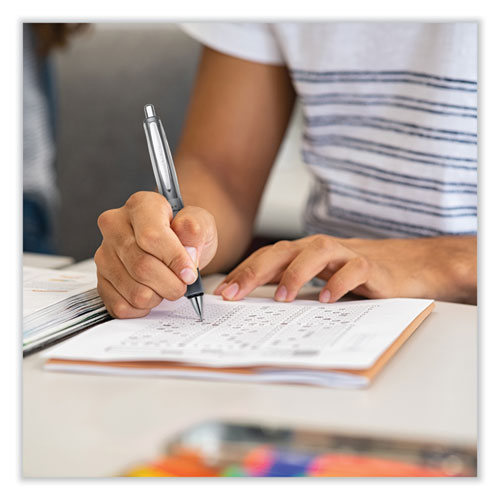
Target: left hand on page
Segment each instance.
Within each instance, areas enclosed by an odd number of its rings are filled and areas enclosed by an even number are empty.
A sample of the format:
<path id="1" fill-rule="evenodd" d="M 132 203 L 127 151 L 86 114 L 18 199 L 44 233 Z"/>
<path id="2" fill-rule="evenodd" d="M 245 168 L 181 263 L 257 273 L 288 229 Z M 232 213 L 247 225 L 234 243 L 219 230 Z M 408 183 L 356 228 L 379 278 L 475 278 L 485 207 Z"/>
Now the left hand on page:
<path id="1" fill-rule="evenodd" d="M 474 240 L 449 237 L 437 238 L 365 240 L 361 239 L 343 239 L 325 235 L 314 235 L 293 241 L 280 241 L 272 245 L 260 248 L 235 268 L 213 292 L 227 300 L 239 300 L 246 296 L 258 286 L 270 283 L 278 283 L 274 298 L 279 301 L 288 302 L 293 301 L 302 287 L 313 278 L 317 277 L 327 281 L 319 295 L 319 301 L 326 303 L 333 303 L 349 292 L 373 299 L 397 297 L 418 297 L 467 302 L 473 301 L 472 291 L 473 259 L 470 266 L 462 261 L 470 256 L 466 249 L 474 244 Z"/>

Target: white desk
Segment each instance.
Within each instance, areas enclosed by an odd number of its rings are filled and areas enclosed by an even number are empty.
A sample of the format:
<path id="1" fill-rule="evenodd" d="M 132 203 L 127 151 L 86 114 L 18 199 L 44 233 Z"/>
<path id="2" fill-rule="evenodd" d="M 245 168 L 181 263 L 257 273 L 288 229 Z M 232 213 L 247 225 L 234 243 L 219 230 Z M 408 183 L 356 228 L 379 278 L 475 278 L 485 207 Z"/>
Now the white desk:
<path id="1" fill-rule="evenodd" d="M 220 418 L 269 422 L 367 434 L 441 440 L 455 444 L 476 445 L 476 307 L 437 302 L 437 307 L 378 376 L 370 388 L 362 390 L 336 390 L 303 386 L 266 385 L 153 378 L 140 378 L 44 372 L 41 357 L 37 354 L 25 359 L 23 369 L 23 476 L 28 477 L 90 477 L 116 475 L 132 464 L 142 459 L 150 459 L 159 454 L 166 440 L 176 432 L 206 419 Z M 264 286 L 253 295 L 270 296 L 273 288 Z M 217 281 L 205 278 L 205 288 L 210 292 Z M 307 298 L 312 289 L 307 289 L 303 298 Z"/>

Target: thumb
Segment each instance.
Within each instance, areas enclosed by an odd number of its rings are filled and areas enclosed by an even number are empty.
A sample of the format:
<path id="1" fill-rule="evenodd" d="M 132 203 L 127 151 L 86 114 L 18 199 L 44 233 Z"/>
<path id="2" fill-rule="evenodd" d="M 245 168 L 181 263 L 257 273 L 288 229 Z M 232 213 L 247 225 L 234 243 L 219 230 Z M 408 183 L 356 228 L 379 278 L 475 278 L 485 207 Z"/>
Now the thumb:
<path id="1" fill-rule="evenodd" d="M 190 206 L 187 206 L 179 212 L 171 222 L 171 228 L 175 233 L 197 267 L 204 266 L 212 259 L 216 249 L 217 243 L 217 235 L 214 218 L 211 214 L 202 208 Z"/>

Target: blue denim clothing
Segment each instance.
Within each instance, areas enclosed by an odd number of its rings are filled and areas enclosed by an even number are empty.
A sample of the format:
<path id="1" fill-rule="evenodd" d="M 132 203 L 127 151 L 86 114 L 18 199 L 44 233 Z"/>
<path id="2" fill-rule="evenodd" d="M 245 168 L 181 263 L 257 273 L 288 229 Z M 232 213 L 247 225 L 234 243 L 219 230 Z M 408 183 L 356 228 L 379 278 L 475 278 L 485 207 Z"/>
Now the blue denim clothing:
<path id="1" fill-rule="evenodd" d="M 37 253 L 52 254 L 56 253 L 53 235 L 53 225 L 51 219 L 49 210 L 38 200 L 28 194 L 24 194 L 23 199 L 23 252 L 32 252 Z"/>
<path id="2" fill-rule="evenodd" d="M 29 151 L 29 156 L 24 158 L 23 221 L 23 249 L 28 252 L 55 253 L 54 226 L 54 220 L 57 190 L 50 180 L 45 184 L 46 176 L 35 177 L 36 182 L 26 185 L 26 175 L 31 175 L 32 170 L 27 170 L 31 174 L 26 174 L 26 169 L 33 165 L 34 158 L 47 158 L 47 151 L 53 150 L 56 130 L 56 95 L 51 61 L 49 57 L 40 59 L 35 52 L 34 34 L 29 23 L 24 28 L 24 45 L 23 49 L 24 63 L 31 71 L 25 72 L 24 81 L 25 89 L 35 89 L 30 91 L 28 101 L 23 90 L 23 120 L 39 120 L 31 123 L 35 126 L 23 130 L 23 152 Z M 45 118 L 40 123 L 39 107 L 33 108 L 33 95 L 38 96 L 38 101 L 46 110 Z M 53 158 L 39 161 L 47 161 L 45 168 L 46 175 L 55 170 Z M 44 135 L 37 135 L 37 127 L 43 127 Z"/>

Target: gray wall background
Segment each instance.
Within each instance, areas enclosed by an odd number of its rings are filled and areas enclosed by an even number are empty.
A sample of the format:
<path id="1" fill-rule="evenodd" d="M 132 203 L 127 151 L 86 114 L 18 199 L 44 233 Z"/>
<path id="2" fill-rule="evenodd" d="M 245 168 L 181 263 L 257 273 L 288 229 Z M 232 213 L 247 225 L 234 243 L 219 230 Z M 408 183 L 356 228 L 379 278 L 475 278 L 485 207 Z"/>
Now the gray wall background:
<path id="1" fill-rule="evenodd" d="M 56 161 L 61 195 L 60 215 L 57 230 L 60 253 L 80 260 L 92 256 L 101 239 L 96 223 L 98 215 L 107 209 L 121 206 L 134 191 L 154 189 L 154 181 L 142 125 L 144 104 L 153 102 L 161 116 L 172 150 L 177 146 L 201 47 L 173 24 L 128 25 L 120 24 L 101 24 L 73 39 L 68 49 L 58 53 L 55 59 L 55 68 L 58 102 L 57 157 Z"/>

